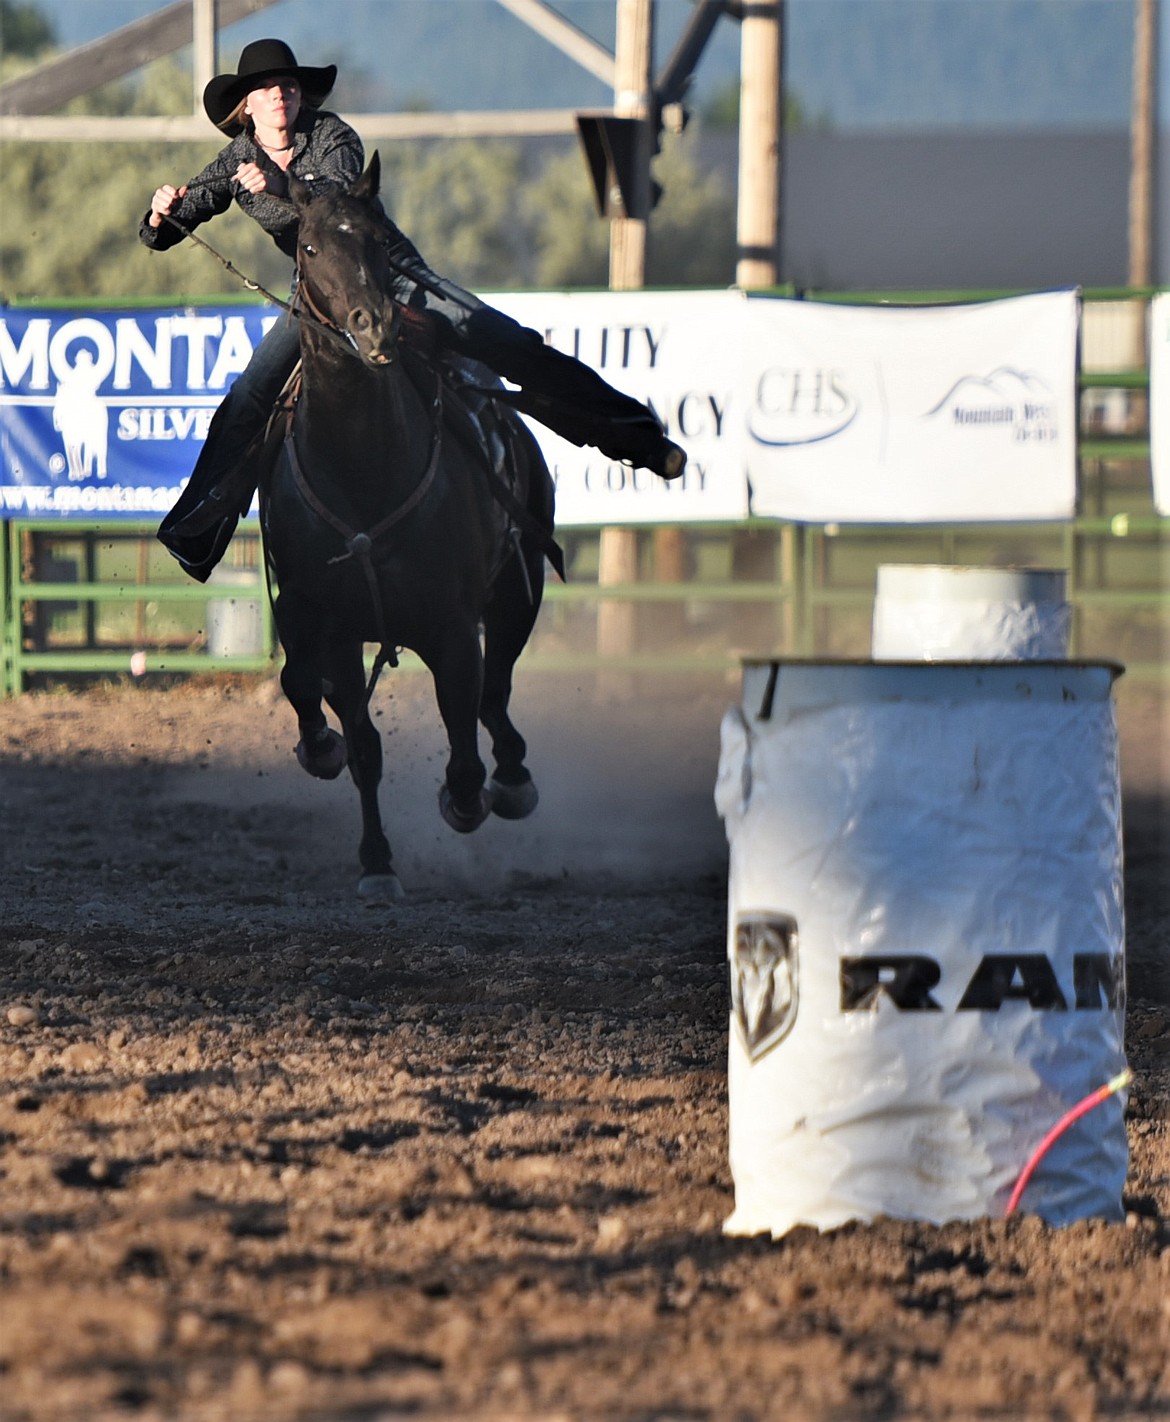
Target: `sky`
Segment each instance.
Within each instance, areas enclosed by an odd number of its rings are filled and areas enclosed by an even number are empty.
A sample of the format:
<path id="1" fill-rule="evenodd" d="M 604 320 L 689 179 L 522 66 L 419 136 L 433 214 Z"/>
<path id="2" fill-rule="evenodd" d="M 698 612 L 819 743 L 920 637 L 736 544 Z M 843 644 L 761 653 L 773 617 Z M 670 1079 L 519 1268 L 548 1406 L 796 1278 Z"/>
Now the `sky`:
<path id="1" fill-rule="evenodd" d="M 787 0 L 786 81 L 809 115 L 824 118 L 837 129 L 1117 128 L 1129 126 L 1134 0 Z M 597 107 L 610 99 L 603 86 L 529 32 L 492 0 L 286 0 L 224 31 L 222 53 L 228 69 L 245 42 L 272 33 L 288 39 L 303 62 L 338 61 L 357 104 L 338 89 L 338 107 L 384 109 L 423 104 L 432 108 Z M 66 46 L 86 42 L 164 5 L 167 0 L 35 0 Z M 739 26 L 723 18 L 700 62 L 694 95 L 699 104 L 738 78 Z M 615 0 L 557 0 L 557 8 L 610 48 L 613 41 Z M 690 11 L 688 0 L 657 0 L 658 64 L 663 63 Z M 1163 18 L 1159 58 L 1161 122 L 1170 125 L 1170 18 Z"/>

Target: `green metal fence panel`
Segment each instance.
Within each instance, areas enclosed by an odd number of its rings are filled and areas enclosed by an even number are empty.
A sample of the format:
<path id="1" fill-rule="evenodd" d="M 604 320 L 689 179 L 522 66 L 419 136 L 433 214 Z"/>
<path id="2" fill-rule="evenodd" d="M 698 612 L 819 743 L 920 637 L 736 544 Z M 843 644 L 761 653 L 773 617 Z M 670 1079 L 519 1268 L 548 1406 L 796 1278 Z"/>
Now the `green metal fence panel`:
<path id="1" fill-rule="evenodd" d="M 867 655 L 876 566 L 883 562 L 985 563 L 982 550 L 993 539 L 999 564 L 1037 564 L 1067 568 L 1073 617 L 1073 655 L 1116 655 L 1120 639 L 1131 644 L 1124 657 L 1131 677 L 1163 676 L 1170 618 L 1168 521 L 1149 514 L 1119 513 L 1048 525 L 974 525 L 938 527 L 748 524 L 722 530 L 724 562 L 733 563 L 732 541 L 749 530 L 771 545 L 778 571 L 772 579 L 706 575 L 675 582 L 645 581 L 602 587 L 592 575 L 547 585 L 547 605 L 523 664 L 537 670 L 637 669 L 651 671 L 733 668 L 742 655 Z M 54 674 L 155 674 L 272 671 L 278 655 L 271 614 L 259 571 L 251 589 L 132 578 L 42 581 L 22 571 L 29 535 L 47 531 L 13 523 L 5 540 L 5 692 L 17 695 L 35 676 Z M 239 599 L 259 602 L 260 638 L 256 651 L 217 654 L 208 637 L 209 607 Z M 595 621 L 604 603 L 632 604 L 647 623 L 628 651 L 603 655 L 596 648 Z M 110 614 L 149 608 L 186 613 L 188 636 L 156 635 L 130 636 Z M 69 637 L 36 635 L 44 620 L 64 608 L 73 612 Z M 108 527 L 57 527 L 51 531 L 76 543 L 87 537 L 109 540 Z M 787 571 L 780 572 L 779 543 L 788 534 L 794 546 Z M 573 531 L 579 548 L 597 540 L 600 529 Z M 694 630 L 699 611 L 717 632 L 705 638 Z M 560 614 L 583 619 L 576 632 L 556 626 Z M 97 610 L 90 627 L 82 626 L 82 608 Z M 673 616 L 677 622 L 664 631 L 653 619 Z M 703 529 L 708 547 L 718 540 L 713 530 Z M 641 529 L 649 540 L 657 530 Z"/>
<path id="2" fill-rule="evenodd" d="M 160 548 L 155 554 L 154 524 L 32 520 L 9 522 L 3 541 L 4 629 L 4 692 L 17 695 L 35 674 L 121 673 L 134 676 L 156 673 L 265 670 L 272 667 L 277 642 L 262 569 L 258 526 L 246 520 L 236 538 L 236 571 L 248 574 L 246 585 L 227 580 L 202 585 L 187 578 Z M 241 624 L 247 623 L 249 636 L 240 636 Z M 161 573 L 150 565 L 161 558 Z M 60 557 L 63 548 L 76 556 Z"/>

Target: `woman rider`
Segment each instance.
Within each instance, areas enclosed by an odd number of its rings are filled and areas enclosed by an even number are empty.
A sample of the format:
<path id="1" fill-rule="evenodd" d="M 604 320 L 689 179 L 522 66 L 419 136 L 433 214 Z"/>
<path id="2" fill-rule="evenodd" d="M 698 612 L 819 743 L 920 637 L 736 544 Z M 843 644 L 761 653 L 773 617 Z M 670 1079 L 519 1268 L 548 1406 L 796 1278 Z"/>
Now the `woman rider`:
<path id="1" fill-rule="evenodd" d="M 320 109 L 336 78 L 336 66 L 302 67 L 284 41 L 264 38 L 244 47 L 235 73 L 215 76 L 203 92 L 204 111 L 232 140 L 200 174 L 183 187 L 160 185 L 140 226 L 140 239 L 159 252 L 177 244 L 186 232 L 226 210 L 234 199 L 295 262 L 298 224 L 285 175 L 290 171 L 303 181 L 354 182 L 364 168 L 364 148 L 356 132 L 336 115 Z M 390 260 L 403 275 L 399 298 L 425 305 L 442 345 L 480 361 L 519 387 L 542 421 L 577 445 L 596 444 L 607 456 L 647 468 L 667 479 L 681 475 L 687 459 L 646 406 L 610 386 L 588 366 L 544 343 L 541 337 L 428 269 L 414 247 L 387 219 L 394 236 Z M 221 557 L 255 490 L 259 472 L 248 456 L 300 354 L 295 320 L 276 321 L 220 404 L 186 488 L 160 526 L 159 537 L 193 577 L 205 581 Z"/>

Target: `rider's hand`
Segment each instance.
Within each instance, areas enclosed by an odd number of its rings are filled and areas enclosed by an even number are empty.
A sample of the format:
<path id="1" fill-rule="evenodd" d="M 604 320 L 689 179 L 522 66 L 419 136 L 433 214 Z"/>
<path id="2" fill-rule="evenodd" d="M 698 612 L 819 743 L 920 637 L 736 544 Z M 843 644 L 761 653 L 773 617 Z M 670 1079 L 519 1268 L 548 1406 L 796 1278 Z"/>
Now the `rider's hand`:
<path id="1" fill-rule="evenodd" d="M 255 163 L 241 163 L 233 178 L 250 193 L 254 195 L 265 191 L 268 185 L 265 175 Z"/>
<path id="2" fill-rule="evenodd" d="M 157 189 L 152 197 L 148 222 L 152 228 L 160 228 L 164 216 L 170 213 L 176 204 L 181 201 L 187 190 L 186 184 L 177 189 L 169 184 L 164 184 Z"/>

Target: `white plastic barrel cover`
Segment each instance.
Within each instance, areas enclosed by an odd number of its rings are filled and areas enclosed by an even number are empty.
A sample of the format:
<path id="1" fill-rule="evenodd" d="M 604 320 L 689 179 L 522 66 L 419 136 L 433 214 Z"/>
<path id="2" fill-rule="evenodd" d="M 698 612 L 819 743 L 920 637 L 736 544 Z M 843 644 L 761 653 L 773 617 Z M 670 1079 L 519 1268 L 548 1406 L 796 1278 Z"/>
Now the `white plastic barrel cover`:
<path id="1" fill-rule="evenodd" d="M 730 842 L 728 947 L 732 1002 L 729 1061 L 730 1161 L 736 1195 L 729 1233 L 781 1235 L 801 1223 L 824 1229 L 883 1215 L 935 1222 L 1002 1214 L 1019 1173 L 1047 1132 L 1072 1106 L 1123 1069 L 1124 943 L 1117 738 L 1110 686 L 1116 669 L 1099 665 L 923 665 L 761 663 L 745 666 L 742 703 L 725 715 L 716 799 Z M 1119 1218 L 1128 1159 L 1122 1094 L 1091 1111 L 1056 1140 L 1027 1187 L 1019 1207 L 1057 1225 L 1092 1215 Z"/>
<path id="2" fill-rule="evenodd" d="M 878 567 L 872 625 L 872 644 L 874 659 L 948 661 L 1061 659 L 1067 656 L 1072 610 L 1066 599 L 1067 574 L 1062 569 L 969 567 L 942 565 L 890 565 Z"/>

